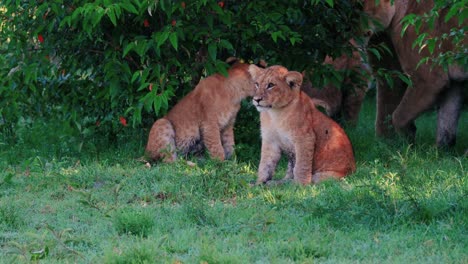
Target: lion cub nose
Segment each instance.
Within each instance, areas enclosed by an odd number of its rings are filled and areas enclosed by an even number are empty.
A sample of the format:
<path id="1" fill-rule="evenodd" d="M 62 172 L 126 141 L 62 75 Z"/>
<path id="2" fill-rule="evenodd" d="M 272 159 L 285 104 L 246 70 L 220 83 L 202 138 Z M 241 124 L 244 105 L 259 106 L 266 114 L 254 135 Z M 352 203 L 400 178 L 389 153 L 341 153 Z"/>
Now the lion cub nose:
<path id="1" fill-rule="evenodd" d="M 262 100 L 264 99 L 261 97 L 253 97 L 253 100 L 257 103 L 258 103 Z"/>

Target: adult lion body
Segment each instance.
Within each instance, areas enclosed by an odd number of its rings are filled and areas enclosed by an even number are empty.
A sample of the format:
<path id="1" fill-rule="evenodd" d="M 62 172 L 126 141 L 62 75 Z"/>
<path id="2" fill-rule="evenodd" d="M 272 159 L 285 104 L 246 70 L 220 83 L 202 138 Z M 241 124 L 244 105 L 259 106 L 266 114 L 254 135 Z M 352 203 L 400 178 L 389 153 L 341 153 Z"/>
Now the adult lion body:
<path id="1" fill-rule="evenodd" d="M 411 79 L 413 87 L 407 89 L 406 85 L 401 80 L 395 79 L 393 87 L 389 87 L 386 81 L 377 77 L 378 90 L 377 97 L 376 134 L 380 136 L 388 136 L 393 134 L 393 128 L 414 140 L 416 129 L 414 121 L 421 113 L 433 106 L 438 106 L 437 136 L 436 140 L 437 146 L 449 146 L 455 144 L 458 121 L 462 105 L 462 90 L 466 89 L 468 73 L 457 65 L 449 65 L 447 72 L 440 66 L 432 63 L 418 64 L 423 58 L 436 56 L 442 52 L 454 50 L 453 42 L 445 41 L 440 46 L 436 46 L 434 54 L 430 54 L 427 48 L 420 49 L 412 46 L 418 35 L 413 27 L 409 27 L 402 37 L 402 19 L 409 14 L 421 15 L 431 10 L 434 1 L 417 1 L 395 0 L 393 5 L 390 0 L 381 0 L 377 6 L 374 0 L 364 0 L 364 11 L 372 18 L 382 25 L 385 34 L 378 34 L 371 38 L 371 42 L 385 42 L 395 55 L 383 54 L 383 58 L 377 60 L 373 55 L 369 54 L 371 64 L 374 69 L 385 68 L 392 70 L 400 70 L 407 74 Z M 420 33 L 427 33 L 431 36 L 440 37 L 445 33 L 449 34 L 451 28 L 457 27 L 455 19 L 444 21 L 447 10 L 441 10 L 435 21 L 434 28 L 430 29 L 428 25 L 423 24 L 420 29 Z M 464 43 L 466 48 L 466 37 Z"/>
<path id="2" fill-rule="evenodd" d="M 288 70 L 281 66 L 273 66 L 264 70 L 252 65 L 249 70 L 256 83 L 256 91 L 252 102 L 260 112 L 262 142 L 261 157 L 258 173 L 257 184 L 266 183 L 272 179 L 274 171 L 282 153 L 286 154 L 289 160 L 287 172 L 284 180 L 293 180 L 302 184 L 317 183 L 326 178 L 342 178 L 355 170 L 355 162 L 351 144 L 346 134 L 338 124 L 315 108 L 313 100 L 300 90 L 303 78 L 301 73 Z"/>
<path id="3" fill-rule="evenodd" d="M 248 70 L 249 64 L 235 62 L 229 70 L 227 78 L 220 74 L 214 74 L 200 81 L 198 85 L 169 111 L 168 114 L 154 123 L 149 134 L 148 142 L 146 148 L 146 155 L 153 160 L 163 159 L 167 163 L 175 160 L 178 153 L 185 155 L 189 153 L 197 153 L 206 147 L 211 157 L 220 160 L 225 160 L 233 154 L 234 142 L 234 135 L 233 131 L 236 115 L 240 108 L 241 100 L 254 94 L 254 84 Z"/>
<path id="4" fill-rule="evenodd" d="M 354 50 L 351 55 L 344 54 L 334 59 L 327 55 L 323 63 L 324 64 L 331 65 L 336 71 L 340 71 L 345 77 L 341 88 L 336 87 L 334 84 L 328 84 L 320 89 L 312 86 L 312 82 L 308 81 L 304 82 L 301 88 L 305 93 L 311 97 L 322 101 L 326 103 L 325 107 L 327 114 L 335 120 L 342 121 L 347 124 L 356 125 L 358 121 L 360 109 L 364 100 L 367 89 L 367 80 L 364 80 L 366 75 L 368 75 L 368 69 L 362 61 L 361 56 L 358 50 Z M 357 47 L 353 39 L 350 43 L 355 47 Z M 352 81 L 350 77 L 355 77 Z"/>

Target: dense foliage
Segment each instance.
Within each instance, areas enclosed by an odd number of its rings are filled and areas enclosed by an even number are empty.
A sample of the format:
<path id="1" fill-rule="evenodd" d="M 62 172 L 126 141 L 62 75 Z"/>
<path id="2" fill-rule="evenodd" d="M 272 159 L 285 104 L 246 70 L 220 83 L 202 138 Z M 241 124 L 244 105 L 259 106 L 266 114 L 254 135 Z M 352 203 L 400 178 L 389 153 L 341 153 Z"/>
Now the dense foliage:
<path id="1" fill-rule="evenodd" d="M 319 87 L 326 82 L 338 83 L 344 77 L 321 64 L 326 53 L 334 57 L 349 50 L 348 39 L 359 36 L 360 25 L 365 22 L 359 11 L 358 1 L 340 0 L 223 1 L 203 0 L 163 0 L 157 1 L 141 0 L 99 1 L 65 0 L 44 1 L 40 0 L 5 0 L 0 5 L 0 131 L 14 137 L 17 123 L 28 126 L 39 117 L 65 119 L 64 125 L 81 136 L 92 135 L 99 132 L 114 136 L 127 125 L 148 127 L 153 120 L 163 114 L 182 96 L 192 89 L 202 77 L 215 72 L 225 73 L 225 58 L 236 56 L 250 62 L 264 59 L 270 64 L 281 64 L 296 70 L 313 69 L 312 81 Z M 461 26 L 445 37 L 459 43 L 457 51 L 441 55 L 437 62 L 445 64 L 454 60 L 466 66 L 467 53 L 464 41 L 467 0 L 455 1 L 436 0 L 435 10 L 448 7 L 447 18 L 457 17 Z M 405 20 L 410 25 L 431 22 L 439 14 L 435 11 L 421 17 L 413 16 Z M 425 34 L 415 45 L 432 48 L 439 40 Z"/>
<path id="2" fill-rule="evenodd" d="M 73 122 L 77 127 L 112 125 L 116 127 L 129 124 L 138 125 L 146 119 L 152 120 L 166 111 L 174 98 L 178 98 L 194 87 L 200 77 L 216 72 L 225 72 L 226 66 L 223 60 L 232 55 L 251 61 L 265 59 L 271 64 L 280 63 L 299 70 L 319 64 L 326 53 L 334 55 L 341 52 L 350 36 L 352 28 L 358 21 L 356 11 L 348 1 L 219 1 L 160 1 L 128 0 L 116 1 L 102 0 L 93 2 L 78 0 L 68 1 L 56 0 L 52 1 L 5 1 L 0 10 L 2 38 L 0 62 L 0 110 L 2 125 L 13 124 L 22 118 L 40 115 L 54 115 Z"/>
<path id="3" fill-rule="evenodd" d="M 425 63 L 430 61 L 447 69 L 447 66 L 455 63 L 465 67 L 465 70 L 468 70 L 468 48 L 466 45 L 466 32 L 468 32 L 468 25 L 465 20 L 468 19 L 468 0 L 435 0 L 433 9 L 426 13 L 420 16 L 413 14 L 406 16 L 403 20 L 403 25 L 402 36 L 408 27 L 414 26 L 419 36 L 413 43 L 413 47 L 418 47 L 420 51 L 426 48 L 432 56 L 424 58 L 420 63 Z M 452 28 L 449 33 L 446 33 L 441 36 L 434 36 L 427 32 L 420 32 L 422 25 L 428 25 L 431 30 L 438 26 L 436 23 L 441 18 L 445 23 L 452 19 L 456 21 L 457 27 Z M 450 42 L 454 44 L 454 49 L 452 50 L 435 54 L 435 51 L 438 46 L 442 46 L 444 42 Z"/>

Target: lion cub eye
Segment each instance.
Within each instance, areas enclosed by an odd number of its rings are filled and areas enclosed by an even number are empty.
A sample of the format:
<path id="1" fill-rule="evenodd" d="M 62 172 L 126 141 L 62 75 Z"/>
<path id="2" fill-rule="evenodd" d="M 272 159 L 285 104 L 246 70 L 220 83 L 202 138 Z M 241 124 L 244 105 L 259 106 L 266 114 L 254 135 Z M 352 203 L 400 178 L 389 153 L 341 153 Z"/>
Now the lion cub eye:
<path id="1" fill-rule="evenodd" d="M 268 83 L 267 88 L 267 89 L 271 89 L 276 85 L 272 83 Z"/>

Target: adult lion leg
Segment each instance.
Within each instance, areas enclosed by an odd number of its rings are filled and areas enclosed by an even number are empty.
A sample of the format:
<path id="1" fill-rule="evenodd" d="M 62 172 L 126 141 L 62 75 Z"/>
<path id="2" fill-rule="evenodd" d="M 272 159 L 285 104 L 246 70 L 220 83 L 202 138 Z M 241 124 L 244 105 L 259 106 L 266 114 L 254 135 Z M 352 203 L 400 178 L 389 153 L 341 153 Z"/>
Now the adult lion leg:
<path id="1" fill-rule="evenodd" d="M 399 77 L 392 77 L 393 86 L 389 85 L 386 79 L 376 74 L 382 67 L 388 70 L 402 71 L 401 66 L 396 57 L 393 45 L 387 34 L 379 34 L 371 38 L 371 44 L 379 44 L 383 41 L 392 53 L 385 52 L 381 52 L 381 58 L 377 58 L 372 52 L 368 52 L 369 60 L 377 83 L 376 104 L 376 109 L 375 132 L 378 137 L 389 137 L 395 134 L 391 122 L 391 115 L 398 106 L 407 86 Z"/>
<path id="2" fill-rule="evenodd" d="M 234 136 L 233 125 L 229 125 L 227 128 L 222 131 L 221 136 L 221 140 L 224 151 L 225 158 L 228 159 L 231 157 L 234 152 L 234 144 L 235 146 Z"/>
<path id="3" fill-rule="evenodd" d="M 457 127 L 462 105 L 462 90 L 466 85 L 466 83 L 455 82 L 451 82 L 449 89 L 445 93 L 439 103 L 437 126 L 437 135 L 436 140 L 437 146 L 442 147 L 446 147 L 455 145 L 456 141 Z"/>
<path id="4" fill-rule="evenodd" d="M 163 159 L 164 162 L 171 162 L 175 161 L 176 157 L 175 136 L 175 132 L 173 127 L 170 121 L 164 118 L 161 118 L 154 123 L 150 131 L 148 141 L 145 152 L 148 157 L 153 160 Z"/>
<path id="5" fill-rule="evenodd" d="M 221 134 L 220 129 L 216 122 L 209 121 L 204 123 L 203 122 L 201 129 L 203 142 L 207 149 L 209 153 L 211 158 L 217 159 L 221 161 L 225 161 L 225 155 L 221 140 Z"/>
<path id="6" fill-rule="evenodd" d="M 400 103 L 393 113 L 392 116 L 392 123 L 395 129 L 398 133 L 408 137 L 409 140 L 414 141 L 416 130 L 414 124 L 414 120 L 423 112 L 433 105 L 436 101 L 437 96 L 438 96 L 448 82 L 448 80 L 443 78 L 443 72 L 439 72 L 434 69 L 431 73 L 431 77 L 440 76 L 440 78 L 419 78 L 414 74 L 412 80 L 414 86 L 407 89 Z"/>
<path id="7" fill-rule="evenodd" d="M 390 87 L 387 83 L 387 81 L 380 78 L 376 78 L 378 83 L 377 84 L 377 108 L 376 119 L 375 123 L 376 135 L 380 137 L 390 137 L 395 134 L 393 129 L 391 120 L 392 114 L 399 104 L 402 97 L 407 86 L 398 78 L 393 78 L 393 87 Z"/>

